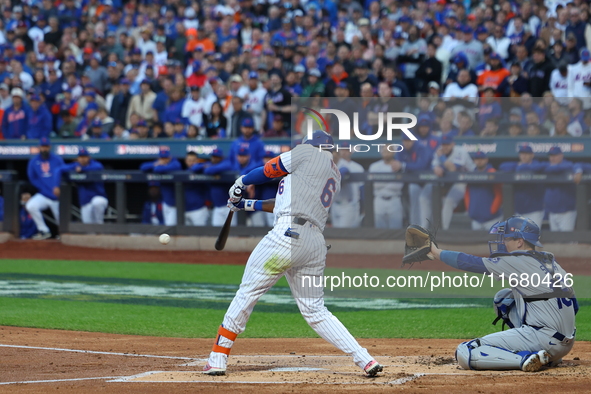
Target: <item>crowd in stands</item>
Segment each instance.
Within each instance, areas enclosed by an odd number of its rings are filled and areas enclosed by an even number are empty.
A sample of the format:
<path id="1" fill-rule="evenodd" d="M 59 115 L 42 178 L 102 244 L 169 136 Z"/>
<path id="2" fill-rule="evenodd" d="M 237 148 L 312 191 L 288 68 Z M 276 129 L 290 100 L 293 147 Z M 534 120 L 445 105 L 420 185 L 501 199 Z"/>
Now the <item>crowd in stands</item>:
<path id="1" fill-rule="evenodd" d="M 114 140 L 157 138 L 236 138 L 246 117 L 254 122 L 254 132 L 263 137 L 286 137 L 295 132 L 290 121 L 299 109 L 290 101 L 294 97 L 353 97 L 380 98 L 419 97 L 444 98 L 432 109 L 442 117 L 446 110 L 461 101 L 474 103 L 469 118 L 456 112 L 453 119 L 431 119 L 432 132 L 459 129 L 455 135 L 541 135 L 574 136 L 588 135 L 591 124 L 591 82 L 589 4 L 581 0 L 509 1 L 432 0 L 428 1 L 282 0 L 127 1 L 115 0 L 34 0 L 25 2 L 3 1 L 0 19 L 0 101 L 2 137 L 6 139 L 37 139 L 43 137 Z M 509 118 L 498 120 L 500 97 L 510 97 L 516 107 Z M 531 97 L 544 100 L 532 106 Z"/>

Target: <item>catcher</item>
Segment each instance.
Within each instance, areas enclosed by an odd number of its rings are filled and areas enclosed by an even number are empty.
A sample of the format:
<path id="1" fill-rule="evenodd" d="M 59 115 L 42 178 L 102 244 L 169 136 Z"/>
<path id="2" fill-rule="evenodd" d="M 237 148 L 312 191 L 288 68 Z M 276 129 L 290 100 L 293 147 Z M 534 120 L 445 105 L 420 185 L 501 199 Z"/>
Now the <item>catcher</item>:
<path id="1" fill-rule="evenodd" d="M 536 251 L 536 247 L 541 247 L 539 227 L 530 219 L 520 216 L 513 216 L 492 226 L 490 233 L 497 236 L 496 241 L 489 241 L 490 258 L 483 258 L 463 253 L 439 249 L 434 240 L 434 236 L 427 230 L 415 225 L 408 226 L 406 237 L 407 248 L 403 263 L 409 263 L 431 259 L 439 259 L 450 266 L 465 271 L 477 273 L 492 273 L 497 277 L 504 274 L 505 280 L 511 276 L 530 280 L 512 281 L 516 286 L 499 291 L 494 298 L 494 306 L 498 316 L 494 323 L 500 319 L 511 328 L 462 343 L 456 349 L 456 358 L 461 368 L 479 370 L 503 370 L 520 369 L 526 372 L 535 372 L 546 366 L 556 365 L 573 348 L 575 337 L 575 316 L 578 310 L 578 305 L 566 272 L 556 261 L 552 253 Z M 537 276 L 540 280 L 533 280 Z"/>

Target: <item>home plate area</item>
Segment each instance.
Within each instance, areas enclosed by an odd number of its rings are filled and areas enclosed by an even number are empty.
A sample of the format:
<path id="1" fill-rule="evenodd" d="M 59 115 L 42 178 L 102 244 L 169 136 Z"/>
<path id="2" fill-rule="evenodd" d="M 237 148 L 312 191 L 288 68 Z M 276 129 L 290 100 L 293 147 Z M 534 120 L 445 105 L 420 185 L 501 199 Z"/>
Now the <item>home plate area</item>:
<path id="1" fill-rule="evenodd" d="M 522 371 L 466 371 L 458 367 L 454 359 L 450 357 L 420 356 L 383 356 L 376 359 L 385 366 L 385 371 L 374 378 L 369 378 L 345 356 L 311 355 L 259 355 L 241 356 L 231 356 L 226 376 L 211 376 L 201 373 L 200 369 L 207 360 L 200 359 L 182 365 L 182 367 L 195 367 L 196 370 L 170 371 L 152 371 L 110 380 L 110 382 L 193 383 L 210 383 L 259 384 L 318 384 L 351 385 L 375 384 L 402 385 L 429 375 L 445 375 L 449 378 L 476 374 L 488 376 L 501 375 L 523 375 Z M 572 374 L 574 366 L 564 362 L 561 367 L 548 370 L 544 373 L 555 375 Z"/>

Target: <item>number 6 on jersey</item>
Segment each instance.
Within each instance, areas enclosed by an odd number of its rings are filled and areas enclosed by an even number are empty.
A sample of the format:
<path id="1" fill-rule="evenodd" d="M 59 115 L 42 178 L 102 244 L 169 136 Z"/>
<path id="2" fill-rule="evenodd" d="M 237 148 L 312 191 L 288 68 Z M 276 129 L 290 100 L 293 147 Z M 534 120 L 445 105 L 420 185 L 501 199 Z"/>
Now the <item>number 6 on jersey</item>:
<path id="1" fill-rule="evenodd" d="M 329 208 L 331 206 L 334 194 L 336 191 L 336 182 L 334 178 L 329 178 L 327 182 L 326 183 L 320 198 L 322 203 L 325 208 Z"/>

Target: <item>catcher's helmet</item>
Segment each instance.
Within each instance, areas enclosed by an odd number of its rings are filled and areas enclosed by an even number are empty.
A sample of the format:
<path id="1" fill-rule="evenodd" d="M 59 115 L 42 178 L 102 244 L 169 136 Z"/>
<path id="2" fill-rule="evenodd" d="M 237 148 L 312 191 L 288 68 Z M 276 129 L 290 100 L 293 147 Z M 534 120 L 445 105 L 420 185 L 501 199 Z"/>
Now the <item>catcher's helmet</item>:
<path id="1" fill-rule="evenodd" d="M 515 215 L 502 222 L 498 222 L 491 227 L 489 233 L 497 235 L 497 241 L 489 241 L 489 248 L 491 253 L 502 252 L 506 253 L 507 250 L 504 244 L 504 238 L 520 238 L 535 246 L 542 247 L 542 245 L 539 240 L 541 232 L 537 224 L 530 219 L 522 216 Z"/>
<path id="2" fill-rule="evenodd" d="M 317 147 L 321 145 L 333 145 L 334 143 L 333 139 L 331 135 L 321 130 L 315 130 L 309 139 L 307 134 L 302 141 L 302 143 L 312 145 Z"/>

